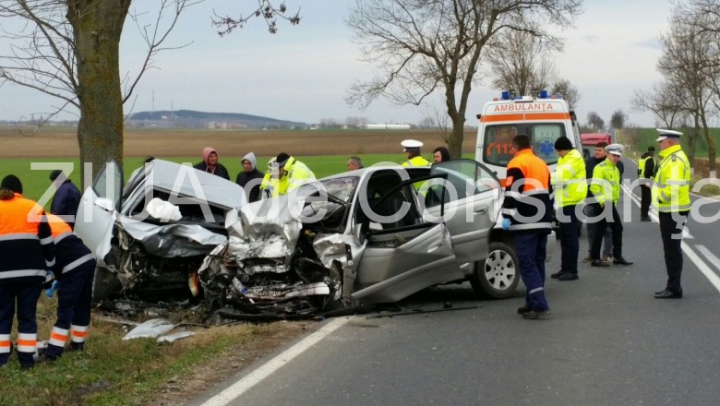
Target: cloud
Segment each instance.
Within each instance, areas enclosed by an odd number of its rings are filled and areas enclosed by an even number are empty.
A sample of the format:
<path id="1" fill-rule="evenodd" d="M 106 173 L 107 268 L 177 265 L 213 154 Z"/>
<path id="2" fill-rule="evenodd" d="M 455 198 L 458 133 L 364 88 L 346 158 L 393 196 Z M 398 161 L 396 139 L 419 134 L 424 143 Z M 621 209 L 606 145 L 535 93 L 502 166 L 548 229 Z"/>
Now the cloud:
<path id="1" fill-rule="evenodd" d="M 655 37 L 651 37 L 644 40 L 638 41 L 633 44 L 633 45 L 657 50 L 661 50 L 662 46 L 659 40 Z"/>

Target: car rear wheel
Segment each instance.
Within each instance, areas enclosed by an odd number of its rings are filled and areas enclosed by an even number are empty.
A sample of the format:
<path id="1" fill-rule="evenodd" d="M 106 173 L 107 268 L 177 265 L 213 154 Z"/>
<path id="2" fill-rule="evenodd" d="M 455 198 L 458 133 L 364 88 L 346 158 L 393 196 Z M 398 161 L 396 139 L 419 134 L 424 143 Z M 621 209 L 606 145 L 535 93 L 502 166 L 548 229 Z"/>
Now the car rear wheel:
<path id="1" fill-rule="evenodd" d="M 474 272 L 470 277 L 470 282 L 476 294 L 483 299 L 503 299 L 513 296 L 519 282 L 518 261 L 513 249 L 506 244 L 501 242 L 494 242 L 489 245 L 489 255 L 485 261 L 476 263 Z"/>

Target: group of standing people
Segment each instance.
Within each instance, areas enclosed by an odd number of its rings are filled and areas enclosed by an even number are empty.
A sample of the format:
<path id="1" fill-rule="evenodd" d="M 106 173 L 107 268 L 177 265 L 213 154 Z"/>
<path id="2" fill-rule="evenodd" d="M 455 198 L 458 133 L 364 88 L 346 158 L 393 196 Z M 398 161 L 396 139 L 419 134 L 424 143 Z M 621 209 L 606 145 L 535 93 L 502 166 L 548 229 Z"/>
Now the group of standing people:
<path id="1" fill-rule="evenodd" d="M 71 226 L 57 215 L 47 214 L 36 202 L 23 197 L 23 184 L 16 175 L 7 175 L 0 184 L 0 368 L 7 363 L 15 347 L 21 367 L 25 369 L 34 367 L 37 356 L 37 303 L 43 288 L 47 288 L 46 294 L 51 297 L 57 289 L 58 297 L 57 320 L 51 332 L 43 359 L 54 360 L 62 356 L 69 339 L 71 350 L 82 351 L 88 332 L 90 320 L 92 285 L 95 268 L 95 259 L 91 252 L 73 232 Z M 74 191 L 68 189 L 67 181 L 62 179 L 59 190 L 64 187 L 66 193 L 56 193 L 52 206 L 55 211 L 56 204 L 69 212 L 59 214 L 74 216 L 78 206 L 68 206 L 75 198 Z M 17 342 L 14 348 L 11 333 L 15 313 L 18 320 Z M 54 172 L 50 179 L 57 182 L 58 174 Z"/>
<path id="2" fill-rule="evenodd" d="M 623 227 L 617 208 L 620 194 L 622 172 L 620 166 L 624 148 L 621 144 L 596 144 L 595 159 L 586 163 L 567 137 L 561 137 L 554 143 L 559 158 L 553 182 L 548 165 L 533 153 L 529 136 L 517 135 L 512 141 L 514 156 L 507 166 L 506 189 L 502 212 L 502 228 L 513 233 L 521 277 L 527 289 L 525 303 L 517 312 L 527 319 L 540 319 L 549 316 L 550 310 L 545 294 L 545 266 L 547 235 L 551 232 L 552 195 L 556 200 L 561 248 L 561 269 L 550 277 L 563 281 L 579 280 L 578 271 L 580 214 L 584 205 L 587 218 L 591 266 L 608 267 L 610 262 L 599 257 L 607 227 L 612 230 L 612 263 L 616 265 L 633 265 L 623 257 L 622 231 Z M 642 190 L 641 221 L 649 221 L 649 208 L 651 203 L 657 208 L 668 280 L 664 289 L 655 293 L 655 299 L 682 298 L 681 276 L 683 263 L 681 245 L 683 232 L 691 204 L 689 196 L 690 178 L 690 163 L 679 145 L 681 133 L 669 130 L 659 130 L 660 162 L 656 169 L 653 159 L 654 148 L 649 149 L 639 162 L 639 174 L 642 178 Z"/>
<path id="3" fill-rule="evenodd" d="M 283 152 L 274 157 L 269 161 L 267 170 L 263 173 L 257 169 L 257 159 L 252 151 L 241 159 L 243 170 L 239 172 L 235 182 L 245 190 L 249 202 L 254 202 L 266 198 L 275 197 L 286 194 L 306 182 L 315 180 L 315 176 L 308 166 L 287 153 Z M 211 147 L 206 147 L 203 151 L 203 161 L 195 165 L 193 168 L 219 176 L 230 181 L 228 170 L 219 162 L 217 151 Z"/>

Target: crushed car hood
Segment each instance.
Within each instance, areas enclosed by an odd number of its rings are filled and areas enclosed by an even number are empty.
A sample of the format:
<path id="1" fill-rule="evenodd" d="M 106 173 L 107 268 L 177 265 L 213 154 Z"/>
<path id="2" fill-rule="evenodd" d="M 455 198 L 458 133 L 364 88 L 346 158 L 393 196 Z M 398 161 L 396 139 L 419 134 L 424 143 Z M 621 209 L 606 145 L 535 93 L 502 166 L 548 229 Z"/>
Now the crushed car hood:
<path id="1" fill-rule="evenodd" d="M 228 238 L 223 235 L 212 232 L 199 225 L 183 224 L 178 223 L 162 225 L 155 225 L 150 223 L 135 221 L 125 217 L 120 217 L 119 221 L 123 230 L 136 240 L 141 242 L 148 254 L 164 258 L 189 257 L 209 254 L 216 246 L 226 242 Z"/>

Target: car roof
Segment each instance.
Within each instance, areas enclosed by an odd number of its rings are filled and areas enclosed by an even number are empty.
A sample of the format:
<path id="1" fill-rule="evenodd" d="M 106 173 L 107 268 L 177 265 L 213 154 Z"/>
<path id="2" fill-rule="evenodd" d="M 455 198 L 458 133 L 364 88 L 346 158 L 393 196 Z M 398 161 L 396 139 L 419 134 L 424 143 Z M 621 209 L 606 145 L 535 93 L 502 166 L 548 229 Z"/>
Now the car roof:
<path id="1" fill-rule="evenodd" d="M 403 167 L 399 164 L 395 163 L 387 163 L 387 165 L 380 165 L 376 164 L 370 167 L 358 169 L 353 171 L 348 171 L 332 175 L 318 179 L 319 181 L 326 180 L 348 177 L 356 177 L 360 178 L 366 174 L 370 175 L 373 173 L 381 171 L 385 171 L 389 169 L 403 169 L 411 171 L 429 170 L 431 168 L 429 166 L 425 167 Z"/>
<path id="2" fill-rule="evenodd" d="M 247 203 L 244 189 L 237 184 L 215 175 L 195 169 L 188 165 L 158 159 L 154 159 L 149 166 L 149 177 L 151 178 L 153 187 L 184 196 L 201 198 L 199 191 L 204 195 L 205 200 L 215 205 L 229 209 L 239 207 Z"/>

